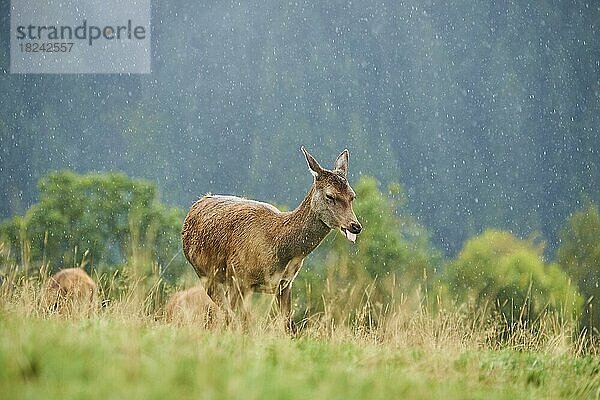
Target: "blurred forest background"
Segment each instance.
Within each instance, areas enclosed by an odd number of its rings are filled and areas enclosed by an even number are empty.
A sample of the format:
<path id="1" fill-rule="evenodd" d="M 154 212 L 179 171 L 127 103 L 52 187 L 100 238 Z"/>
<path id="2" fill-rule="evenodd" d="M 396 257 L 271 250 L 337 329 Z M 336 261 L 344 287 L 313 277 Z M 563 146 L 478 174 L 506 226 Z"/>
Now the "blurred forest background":
<path id="1" fill-rule="evenodd" d="M 312 181 L 299 149 L 302 143 L 327 167 L 343 147 L 350 150 L 350 176 L 359 194 L 370 201 L 356 206 L 366 228 L 355 250 L 359 255 L 339 262 L 346 249 L 331 254 L 330 249 L 349 245 L 332 238 L 312 260 L 355 267 L 339 274 L 350 277 L 359 270 L 376 277 L 401 269 L 417 280 L 439 273 L 458 298 L 471 289 L 500 303 L 517 289 L 526 291 L 529 283 L 499 282 L 507 275 L 483 276 L 480 269 L 471 277 L 492 280 L 505 288 L 492 293 L 485 286 L 469 285 L 469 265 L 487 265 L 491 274 L 522 269 L 523 276 L 552 275 L 543 287 L 569 286 L 569 279 L 578 283 L 582 297 L 565 289 L 556 296 L 547 288 L 542 305 L 561 297 L 578 309 L 599 291 L 598 203 L 600 199 L 600 3 L 593 1 L 398 2 L 394 1 L 250 2 L 172 0 L 152 3 L 152 73 L 148 75 L 9 75 L 9 2 L 0 3 L 0 131 L 0 213 L 3 238 L 15 246 L 10 256 L 24 260 L 58 258 L 53 264 L 76 262 L 73 248 L 89 249 L 97 264 L 115 265 L 132 255 L 133 243 L 152 243 L 151 252 L 164 267 L 179 246 L 178 232 L 186 209 L 206 192 L 242 195 L 291 208 L 300 202 Z M 83 175 L 48 172 L 66 169 L 79 173 L 121 171 L 127 175 Z"/>

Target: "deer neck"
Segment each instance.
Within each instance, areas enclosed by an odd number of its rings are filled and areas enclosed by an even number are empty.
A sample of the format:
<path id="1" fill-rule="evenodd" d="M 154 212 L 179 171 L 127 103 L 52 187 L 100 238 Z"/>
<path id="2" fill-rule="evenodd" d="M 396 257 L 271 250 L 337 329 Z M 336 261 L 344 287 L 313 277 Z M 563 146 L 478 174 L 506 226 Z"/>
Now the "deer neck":
<path id="1" fill-rule="evenodd" d="M 284 258 L 291 258 L 299 256 L 304 257 L 314 250 L 331 230 L 328 226 L 323 223 L 311 206 L 311 202 L 315 188 L 313 183 L 313 185 L 301 203 L 295 210 L 285 214 L 283 222 L 283 230 L 281 251 Z"/>

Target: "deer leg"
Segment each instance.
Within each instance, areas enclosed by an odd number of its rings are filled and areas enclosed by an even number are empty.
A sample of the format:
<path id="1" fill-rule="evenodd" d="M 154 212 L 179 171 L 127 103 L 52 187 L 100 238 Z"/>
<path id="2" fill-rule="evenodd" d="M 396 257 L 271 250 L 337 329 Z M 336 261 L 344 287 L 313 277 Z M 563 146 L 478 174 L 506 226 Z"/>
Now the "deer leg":
<path id="1" fill-rule="evenodd" d="M 247 301 L 249 291 L 246 287 L 240 286 L 238 282 L 234 282 L 229 286 L 228 295 L 229 299 L 230 311 L 231 316 L 235 315 L 239 315 L 241 326 L 245 329 L 249 326 L 249 313 Z"/>
<path id="2" fill-rule="evenodd" d="M 239 314 L 241 317 L 241 324 L 244 329 L 248 326 L 249 317 L 247 308 L 246 299 L 249 289 L 245 283 L 242 276 L 237 272 L 241 270 L 236 259 L 230 259 L 227 265 L 227 295 L 229 302 L 230 309 L 228 314 L 232 315 L 228 322 L 230 322 L 234 315 Z"/>
<path id="3" fill-rule="evenodd" d="M 278 286 L 276 294 L 277 301 L 279 305 L 281 315 L 285 320 L 286 326 L 286 330 L 291 333 L 296 333 L 296 328 L 292 318 L 291 301 L 291 295 L 292 283 L 303 264 L 303 258 L 297 257 L 288 262 Z"/>
<path id="4" fill-rule="evenodd" d="M 218 270 L 207 275 L 205 284 L 205 288 L 208 295 L 217 306 L 224 308 L 226 307 L 225 297 L 223 292 L 223 288 L 218 278 Z"/>
<path id="5" fill-rule="evenodd" d="M 292 318 L 291 305 L 291 292 L 292 282 L 285 280 L 281 280 L 278 287 L 276 295 L 277 301 L 279 305 L 281 316 L 284 318 L 286 331 L 292 333 L 296 333 L 296 329 L 295 324 Z"/>

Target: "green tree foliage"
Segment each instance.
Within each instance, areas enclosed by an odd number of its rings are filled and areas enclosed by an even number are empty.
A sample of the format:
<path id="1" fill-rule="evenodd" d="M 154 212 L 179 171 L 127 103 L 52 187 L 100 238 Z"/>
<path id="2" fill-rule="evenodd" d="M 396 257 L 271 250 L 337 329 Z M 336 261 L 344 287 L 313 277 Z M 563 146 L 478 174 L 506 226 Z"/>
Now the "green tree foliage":
<path id="1" fill-rule="evenodd" d="M 164 267 L 178 251 L 180 244 L 180 232 L 183 213 L 181 209 L 167 207 L 159 202 L 156 186 L 146 181 L 128 178 L 125 174 L 113 173 L 80 175 L 67 171 L 51 173 L 41 178 L 38 185 L 40 193 L 39 202 L 31 206 L 23 216 L 16 216 L 0 224 L 0 240 L 9 243 L 16 262 L 27 265 L 31 262 L 47 262 L 52 270 L 80 263 L 83 252 L 88 252 L 87 261 L 96 267 L 111 267 L 125 263 L 135 258 L 137 268 L 142 267 L 147 272 L 156 261 Z M 181 268 L 182 260 L 177 260 L 171 269 Z"/>
<path id="2" fill-rule="evenodd" d="M 586 301 L 582 320 L 582 324 L 600 335 L 600 212 L 597 204 L 590 204 L 586 208 L 575 213 L 571 216 L 561 233 L 561 244 L 557 252 L 557 260 L 561 266 L 577 284 Z"/>
<path id="3" fill-rule="evenodd" d="M 558 265 L 545 263 L 542 257 L 543 245 L 536 244 L 531 240 L 522 240 L 505 231 L 487 230 L 482 234 L 467 241 L 457 257 L 444 271 L 442 279 L 451 294 L 460 302 L 466 302 L 479 305 L 481 309 L 499 311 L 508 323 L 533 321 L 547 311 L 553 312 L 567 320 L 576 318 L 583 301 L 576 288 Z"/>
<path id="4" fill-rule="evenodd" d="M 385 193 L 381 191 L 376 180 L 371 177 L 362 177 L 354 187 L 357 195 L 354 205 L 355 212 L 364 229 L 353 244 L 337 232 L 332 233 L 312 256 L 307 259 L 306 268 L 300 275 L 300 282 L 296 287 L 302 287 L 302 280 L 307 281 L 311 286 L 310 308 L 320 308 L 321 296 L 333 296 L 344 302 L 345 307 L 340 308 L 341 313 L 346 309 L 356 309 L 357 303 L 366 301 L 365 294 L 371 303 L 386 307 L 398 296 L 414 292 L 427 283 L 427 279 L 432 276 L 436 264 L 441 255 L 430 246 L 428 231 L 406 213 L 406 203 L 401 186 L 397 184 L 390 185 Z"/>

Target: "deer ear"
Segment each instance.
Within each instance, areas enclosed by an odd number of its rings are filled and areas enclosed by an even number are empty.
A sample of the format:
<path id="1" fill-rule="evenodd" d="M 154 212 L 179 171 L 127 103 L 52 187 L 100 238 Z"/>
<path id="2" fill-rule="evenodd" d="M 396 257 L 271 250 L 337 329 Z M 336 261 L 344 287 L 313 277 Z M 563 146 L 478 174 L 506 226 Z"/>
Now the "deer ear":
<path id="1" fill-rule="evenodd" d="M 341 153 L 337 158 L 334 164 L 334 170 L 336 170 L 342 172 L 344 176 L 347 176 L 348 171 L 349 153 L 347 149 L 346 149 L 341 152 Z"/>
<path id="2" fill-rule="evenodd" d="M 323 169 L 312 155 L 310 155 L 306 149 L 302 145 L 301 149 L 306 159 L 309 168 L 311 173 L 315 178 L 315 179 L 320 175 L 322 174 L 323 170 Z"/>

